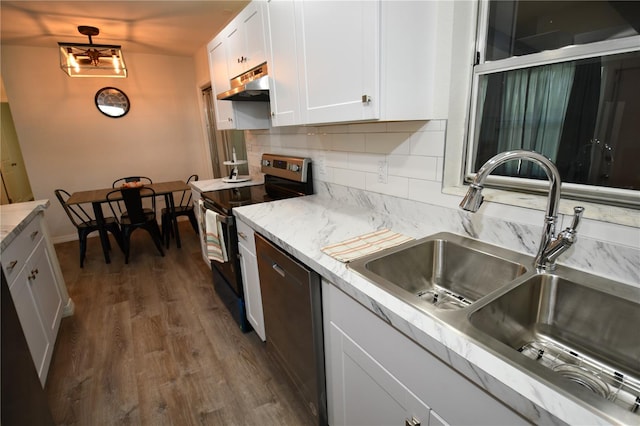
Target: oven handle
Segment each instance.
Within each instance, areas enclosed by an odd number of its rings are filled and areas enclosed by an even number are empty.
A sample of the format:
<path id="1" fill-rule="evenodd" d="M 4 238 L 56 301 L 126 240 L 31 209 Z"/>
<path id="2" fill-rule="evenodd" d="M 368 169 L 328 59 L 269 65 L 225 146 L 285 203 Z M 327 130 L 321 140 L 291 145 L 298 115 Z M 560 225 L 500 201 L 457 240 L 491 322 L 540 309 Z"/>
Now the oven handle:
<path id="1" fill-rule="evenodd" d="M 204 217 L 205 211 L 206 210 L 211 210 L 217 213 L 217 215 L 216 220 L 221 223 L 226 224 L 234 223 L 232 222 L 234 217 L 225 215 L 213 208 L 210 208 L 205 201 L 201 205 L 201 212 Z"/>

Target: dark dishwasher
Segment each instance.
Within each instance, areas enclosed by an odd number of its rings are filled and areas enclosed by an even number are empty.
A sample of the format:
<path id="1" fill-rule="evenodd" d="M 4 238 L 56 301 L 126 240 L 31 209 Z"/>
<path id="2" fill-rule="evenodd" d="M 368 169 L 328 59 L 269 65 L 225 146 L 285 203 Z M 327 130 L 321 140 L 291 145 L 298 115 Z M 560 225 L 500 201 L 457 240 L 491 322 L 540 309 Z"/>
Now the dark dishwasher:
<path id="1" fill-rule="evenodd" d="M 255 234 L 256 250 L 262 295 L 267 349 L 282 366 L 304 399 L 307 406 L 320 425 L 327 425 L 326 389 L 325 382 L 321 287 L 319 275 L 287 254 L 260 235 Z"/>

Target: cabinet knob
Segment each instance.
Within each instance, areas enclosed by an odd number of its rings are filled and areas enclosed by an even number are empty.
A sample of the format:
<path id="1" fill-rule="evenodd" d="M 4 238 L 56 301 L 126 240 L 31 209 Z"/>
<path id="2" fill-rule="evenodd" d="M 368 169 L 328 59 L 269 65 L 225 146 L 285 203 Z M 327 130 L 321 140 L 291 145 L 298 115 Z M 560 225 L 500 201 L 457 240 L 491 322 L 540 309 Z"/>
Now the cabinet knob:
<path id="1" fill-rule="evenodd" d="M 31 233 L 30 236 L 32 240 L 36 238 L 39 233 L 39 231 L 35 231 Z"/>
<path id="2" fill-rule="evenodd" d="M 367 104 L 371 102 L 371 97 L 367 95 L 362 95 L 362 103 Z"/>
<path id="3" fill-rule="evenodd" d="M 238 236 L 245 240 L 247 239 L 247 235 L 246 234 L 242 232 L 238 232 Z"/>

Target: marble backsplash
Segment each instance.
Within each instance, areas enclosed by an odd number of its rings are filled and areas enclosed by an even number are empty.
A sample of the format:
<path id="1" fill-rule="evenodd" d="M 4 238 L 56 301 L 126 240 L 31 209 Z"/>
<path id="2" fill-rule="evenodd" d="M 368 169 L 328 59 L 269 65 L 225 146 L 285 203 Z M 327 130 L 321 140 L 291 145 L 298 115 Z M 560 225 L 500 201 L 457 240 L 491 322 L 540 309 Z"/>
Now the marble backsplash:
<path id="1" fill-rule="evenodd" d="M 540 226 L 517 223 L 477 213 L 471 213 L 456 209 L 391 196 L 340 185 L 315 180 L 315 190 L 318 196 L 332 202 L 364 208 L 385 216 L 387 223 L 383 224 L 391 229 L 411 229 L 411 233 L 417 238 L 445 231 L 463 235 L 533 256 L 537 253 L 542 231 L 542 212 L 540 212 Z M 640 288 L 640 248 L 606 242 L 583 236 L 578 231 L 578 241 L 560 257 L 557 263 L 565 266 L 625 283 Z M 571 220 L 567 217 L 563 223 L 567 223 Z"/>

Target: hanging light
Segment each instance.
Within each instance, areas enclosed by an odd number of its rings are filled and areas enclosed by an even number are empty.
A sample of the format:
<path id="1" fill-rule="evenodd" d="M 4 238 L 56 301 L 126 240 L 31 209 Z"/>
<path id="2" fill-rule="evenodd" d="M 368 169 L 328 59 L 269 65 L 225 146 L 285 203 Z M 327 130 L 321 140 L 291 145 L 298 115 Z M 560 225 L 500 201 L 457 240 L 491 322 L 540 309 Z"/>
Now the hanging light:
<path id="1" fill-rule="evenodd" d="M 58 43 L 59 47 L 60 65 L 61 69 L 71 77 L 102 77 L 123 78 L 127 78 L 127 70 L 120 45 L 109 45 L 93 44 L 92 37 L 99 34 L 99 28 L 88 26 L 78 26 L 78 32 L 89 37 L 89 44 L 65 43 Z"/>

